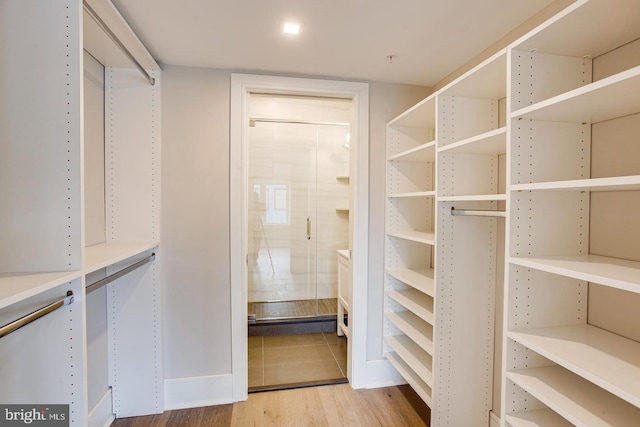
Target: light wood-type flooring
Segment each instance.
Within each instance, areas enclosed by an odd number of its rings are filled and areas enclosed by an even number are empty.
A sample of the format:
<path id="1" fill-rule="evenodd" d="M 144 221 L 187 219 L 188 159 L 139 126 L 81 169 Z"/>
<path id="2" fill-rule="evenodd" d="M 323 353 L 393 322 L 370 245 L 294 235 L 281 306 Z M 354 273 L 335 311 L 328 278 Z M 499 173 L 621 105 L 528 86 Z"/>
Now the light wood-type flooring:
<path id="1" fill-rule="evenodd" d="M 285 390 L 250 394 L 247 401 L 231 404 L 181 410 L 170 411 L 157 415 L 116 420 L 111 427 L 225 427 L 270 426 L 277 427 L 296 426 L 354 426 L 415 427 L 426 426 L 430 415 L 429 409 L 409 386 L 401 386 L 372 389 L 353 390 L 349 384 L 336 385 Z"/>

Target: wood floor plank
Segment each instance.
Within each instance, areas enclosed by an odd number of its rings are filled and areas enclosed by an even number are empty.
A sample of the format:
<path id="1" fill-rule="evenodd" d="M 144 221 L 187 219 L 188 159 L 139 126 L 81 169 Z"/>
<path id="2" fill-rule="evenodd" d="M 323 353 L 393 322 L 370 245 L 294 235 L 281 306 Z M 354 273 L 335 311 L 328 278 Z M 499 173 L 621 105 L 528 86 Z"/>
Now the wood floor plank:
<path id="1" fill-rule="evenodd" d="M 375 415 L 378 425 L 388 427 L 410 427 L 427 426 L 407 400 L 398 387 L 387 387 L 367 390 L 367 393 L 362 393 L 364 390 L 356 390 L 356 392 L 362 395 L 366 401 L 371 412 Z"/>
<path id="2" fill-rule="evenodd" d="M 376 419 L 367 408 L 363 406 L 364 400 L 361 396 L 356 394 L 349 384 L 336 385 L 338 386 L 324 387 L 318 389 L 321 403 L 326 415 L 329 425 L 334 426 L 357 426 L 367 427 L 376 425 Z"/>
<path id="3" fill-rule="evenodd" d="M 349 384 L 340 384 L 317 387 L 313 387 L 249 394 L 248 400 L 232 404 L 171 411 L 158 415 L 121 419 L 115 421 L 111 427 L 274 427 L 301 426 L 328 427 L 339 426 L 370 427 L 374 426 L 395 427 L 413 427 L 428 426 L 429 409 L 408 386 L 389 387 L 364 390 L 353 390 Z"/>
<path id="4" fill-rule="evenodd" d="M 319 401 L 318 387 L 311 387 L 305 388 L 272 392 L 265 395 L 264 406 L 264 419 L 266 427 L 295 426 L 299 426 L 301 420 L 304 420 L 304 424 L 310 427 L 315 426 L 328 426 L 328 423 Z"/>
<path id="5" fill-rule="evenodd" d="M 167 411 L 162 414 L 127 418 L 116 419 L 112 424 L 111 427 L 164 427 L 168 426 L 168 421 L 173 411 Z"/>

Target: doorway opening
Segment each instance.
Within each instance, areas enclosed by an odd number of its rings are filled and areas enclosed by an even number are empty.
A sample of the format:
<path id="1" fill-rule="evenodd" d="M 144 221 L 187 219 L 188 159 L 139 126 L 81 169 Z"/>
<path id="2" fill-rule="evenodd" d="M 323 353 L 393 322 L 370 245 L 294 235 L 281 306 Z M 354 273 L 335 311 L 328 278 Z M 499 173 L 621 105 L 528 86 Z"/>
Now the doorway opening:
<path id="1" fill-rule="evenodd" d="M 312 309 L 305 313 L 284 313 L 272 307 L 262 323 L 284 323 L 293 329 L 301 324 L 320 323 L 330 316 L 335 320 L 338 305 L 335 300 L 328 303 L 330 314 L 324 315 L 320 308 L 321 300 L 337 297 L 336 287 L 338 263 L 338 250 L 349 255 L 348 268 L 339 269 L 349 282 L 348 295 L 359 295 L 348 308 L 348 324 L 341 330 L 350 337 L 346 340 L 339 335 L 335 323 L 330 331 L 316 330 L 311 347 L 322 344 L 329 346 L 335 337 L 346 342 L 346 376 L 354 388 L 364 387 L 366 380 L 366 329 L 368 233 L 368 87 L 366 83 L 238 74 L 233 74 L 231 83 L 231 214 L 232 382 L 234 401 L 245 400 L 248 394 L 250 355 L 256 335 L 261 335 L 264 347 L 254 353 L 266 352 L 265 334 L 251 334 L 248 325 L 250 302 L 279 304 L 303 301 Z M 251 137 L 260 133 L 270 141 L 289 142 L 284 148 L 264 147 L 260 150 L 272 159 L 257 168 L 263 173 L 266 165 L 280 175 L 288 169 L 287 178 L 267 179 L 258 173 L 259 180 L 250 174 L 252 162 Z M 301 115 L 307 108 L 299 102 L 309 100 L 344 103 L 348 112 L 347 119 L 325 112 L 316 116 Z M 329 191 L 320 176 L 330 170 L 319 158 L 323 155 L 346 158 L 348 167 L 338 172 L 335 168 L 331 173 L 331 185 L 346 190 L 342 196 L 325 196 Z M 322 152 L 322 140 L 332 133 L 341 135 L 339 151 Z M 341 221 L 343 231 L 326 231 L 323 222 L 328 218 Z M 295 104 L 293 108 L 273 107 L 268 101 L 274 97 Z M 279 346 L 281 354 L 292 354 L 310 350 Z M 297 160 L 290 166 L 280 165 L 287 156 Z M 285 370 L 290 371 L 307 369 L 290 365 Z M 262 110 L 256 108 L 258 97 L 263 98 Z M 331 234 L 339 234 L 343 240 L 337 243 Z M 294 330 L 288 332 L 290 338 L 300 334 Z M 325 246 L 322 242 L 324 238 L 335 243 Z M 322 198 L 333 201 L 329 204 L 320 203 Z M 304 196 L 297 198 L 295 193 L 302 192 Z"/>
<path id="2" fill-rule="evenodd" d="M 346 382 L 346 337 L 337 335 L 338 270 L 336 253 L 349 249 L 349 171 L 351 100 L 303 95 L 250 93 L 248 106 L 249 116 L 247 147 L 248 208 L 247 305 L 249 324 L 249 391 L 287 387 L 292 385 Z"/>

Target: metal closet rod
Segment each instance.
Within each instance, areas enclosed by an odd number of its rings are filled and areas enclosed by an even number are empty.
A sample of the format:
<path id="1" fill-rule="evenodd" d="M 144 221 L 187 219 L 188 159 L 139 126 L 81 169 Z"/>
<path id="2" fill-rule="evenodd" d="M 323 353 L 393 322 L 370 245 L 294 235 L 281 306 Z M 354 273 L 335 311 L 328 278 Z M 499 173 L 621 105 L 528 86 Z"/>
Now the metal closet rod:
<path id="1" fill-rule="evenodd" d="M 451 216 L 470 216 L 493 217 L 506 217 L 506 212 L 498 210 L 482 210 L 460 209 L 455 209 L 455 207 L 451 207 Z"/>
<path id="2" fill-rule="evenodd" d="M 49 304 L 37 310 L 3 326 L 0 329 L 0 338 L 1 338 L 34 321 L 60 308 L 73 303 L 74 299 L 73 292 L 69 290 L 64 298 Z"/>
<path id="3" fill-rule="evenodd" d="M 152 253 L 150 256 L 131 265 L 117 272 L 97 281 L 92 284 L 85 287 L 85 293 L 88 294 L 98 289 L 119 278 L 140 267 L 143 265 L 155 260 L 155 253 Z"/>
<path id="4" fill-rule="evenodd" d="M 83 1 L 83 8 L 96 23 L 119 48 L 136 66 L 145 76 L 148 80 L 151 85 L 155 85 L 155 78 L 150 75 L 147 71 L 138 61 L 134 56 L 124 45 L 112 31 L 108 27 L 106 24 L 86 1 Z"/>

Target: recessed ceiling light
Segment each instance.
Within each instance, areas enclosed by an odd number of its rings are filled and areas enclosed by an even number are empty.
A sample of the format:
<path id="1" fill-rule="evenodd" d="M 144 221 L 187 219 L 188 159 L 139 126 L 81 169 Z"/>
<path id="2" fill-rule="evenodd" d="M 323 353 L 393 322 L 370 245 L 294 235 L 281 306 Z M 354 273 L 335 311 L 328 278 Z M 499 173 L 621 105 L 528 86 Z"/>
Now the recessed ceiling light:
<path id="1" fill-rule="evenodd" d="M 283 33 L 296 35 L 300 33 L 300 25 L 299 23 L 291 22 L 285 22 L 283 25 Z"/>

